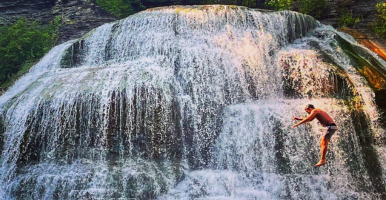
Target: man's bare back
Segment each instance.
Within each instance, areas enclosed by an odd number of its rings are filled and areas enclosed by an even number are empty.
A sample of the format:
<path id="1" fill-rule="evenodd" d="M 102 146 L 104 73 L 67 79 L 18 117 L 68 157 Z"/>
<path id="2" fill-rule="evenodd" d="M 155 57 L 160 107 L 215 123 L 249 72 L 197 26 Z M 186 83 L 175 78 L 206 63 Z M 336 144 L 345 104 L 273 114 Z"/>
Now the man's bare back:
<path id="1" fill-rule="evenodd" d="M 306 112 L 310 114 L 306 118 L 302 118 L 294 117 L 294 120 L 301 120 L 300 122 L 294 125 L 293 124 L 293 129 L 294 128 L 299 125 L 313 120 L 313 119 L 317 118 L 320 123 L 325 127 L 327 124 L 334 123 L 334 122 L 328 114 L 324 111 L 318 108 L 314 108 L 316 109 L 305 109 Z"/>

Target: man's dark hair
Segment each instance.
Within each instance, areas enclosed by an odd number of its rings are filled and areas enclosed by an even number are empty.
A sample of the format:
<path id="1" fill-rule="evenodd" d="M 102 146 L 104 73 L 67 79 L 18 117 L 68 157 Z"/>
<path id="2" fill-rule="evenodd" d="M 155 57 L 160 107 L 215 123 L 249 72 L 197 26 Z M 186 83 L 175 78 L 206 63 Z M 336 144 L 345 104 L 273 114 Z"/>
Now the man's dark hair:
<path id="1" fill-rule="evenodd" d="M 309 109 L 310 108 L 315 109 L 314 105 L 310 104 L 308 104 L 305 109 Z"/>

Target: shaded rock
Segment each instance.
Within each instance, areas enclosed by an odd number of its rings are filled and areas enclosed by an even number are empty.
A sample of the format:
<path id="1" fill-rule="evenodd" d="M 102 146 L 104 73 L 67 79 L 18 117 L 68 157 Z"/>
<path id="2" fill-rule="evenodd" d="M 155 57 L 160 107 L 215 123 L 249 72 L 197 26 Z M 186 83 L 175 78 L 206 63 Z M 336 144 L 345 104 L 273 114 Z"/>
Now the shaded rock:
<path id="1" fill-rule="evenodd" d="M 338 19 L 344 9 L 348 11 L 352 11 L 353 17 L 355 18 L 359 17 L 361 20 L 356 26 L 356 28 L 360 29 L 364 29 L 368 28 L 368 23 L 374 20 L 376 9 L 375 5 L 379 2 L 376 0 L 363 0 L 359 1 L 359 0 L 354 1 L 332 0 L 327 0 L 327 2 L 330 6 L 330 8 L 329 12 L 325 14 L 328 17 L 322 20 L 321 19 L 321 23 L 333 26 L 333 27 L 337 27 L 338 25 Z"/>

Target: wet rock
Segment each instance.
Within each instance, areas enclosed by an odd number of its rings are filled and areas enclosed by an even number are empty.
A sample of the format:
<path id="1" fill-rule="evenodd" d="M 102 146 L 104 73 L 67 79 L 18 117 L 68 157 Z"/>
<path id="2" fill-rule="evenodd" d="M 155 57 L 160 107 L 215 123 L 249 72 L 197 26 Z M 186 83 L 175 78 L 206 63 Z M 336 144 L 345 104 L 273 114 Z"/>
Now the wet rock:
<path id="1" fill-rule="evenodd" d="M 69 48 L 65 51 L 63 58 L 61 61 L 61 67 L 64 68 L 71 68 L 79 66 L 84 60 L 84 41 L 83 39 L 76 42 Z"/>
<path id="2" fill-rule="evenodd" d="M 354 92 L 352 91 L 353 85 L 345 72 L 336 65 L 331 65 L 332 59 L 326 54 L 319 52 L 320 53 L 313 58 L 318 61 L 319 66 L 309 67 L 314 65 L 311 60 L 307 59 L 301 60 L 298 54 L 284 54 L 280 62 L 282 64 L 283 72 L 283 88 L 285 96 L 291 98 L 301 98 L 332 97 L 341 99 L 345 99 L 352 96 Z M 300 65 L 296 65 L 296 63 L 304 63 Z"/>
<path id="3" fill-rule="evenodd" d="M 369 53 L 366 49 L 359 46 L 353 45 L 340 36 L 336 36 L 337 41 L 339 42 L 343 49 L 355 62 L 354 66 L 362 76 L 366 78 L 369 83 L 370 87 L 375 91 L 380 90 L 386 88 L 386 70 L 382 67 L 382 63 L 373 55 Z"/>
<path id="4" fill-rule="evenodd" d="M 354 122 L 353 124 L 356 133 L 360 133 L 357 136 L 359 143 L 361 147 L 361 153 L 363 154 L 364 162 L 365 166 L 373 187 L 374 191 L 378 194 L 381 199 L 385 199 L 386 195 L 385 186 L 382 179 L 382 168 L 379 162 L 377 152 L 374 146 L 372 145 L 374 138 L 369 128 L 369 122 L 366 118 L 366 114 L 362 110 L 358 109 L 352 109 L 350 114 Z"/>
<path id="5" fill-rule="evenodd" d="M 380 121 L 382 126 L 386 129 L 386 100 L 385 102 L 386 96 L 386 89 L 382 89 L 382 90 L 375 91 L 375 101 L 377 105 L 379 110 L 380 110 Z M 386 137 L 383 137 L 379 139 L 381 140 L 380 144 L 386 144 Z"/>
<path id="6" fill-rule="evenodd" d="M 0 149 L 3 149 L 4 139 L 5 128 L 4 124 L 4 120 L 2 116 L 0 114 Z M 1 160 L 1 156 L 0 154 L 0 158 Z"/>

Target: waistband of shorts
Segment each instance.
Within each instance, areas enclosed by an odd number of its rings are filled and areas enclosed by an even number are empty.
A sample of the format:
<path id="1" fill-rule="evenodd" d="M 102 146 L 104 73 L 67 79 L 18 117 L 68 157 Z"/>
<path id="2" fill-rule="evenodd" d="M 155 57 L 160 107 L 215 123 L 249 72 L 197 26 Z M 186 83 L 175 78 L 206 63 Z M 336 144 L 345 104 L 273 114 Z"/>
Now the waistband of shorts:
<path id="1" fill-rule="evenodd" d="M 337 125 L 334 123 L 330 123 L 326 125 L 327 128 L 332 129 L 338 129 Z"/>

